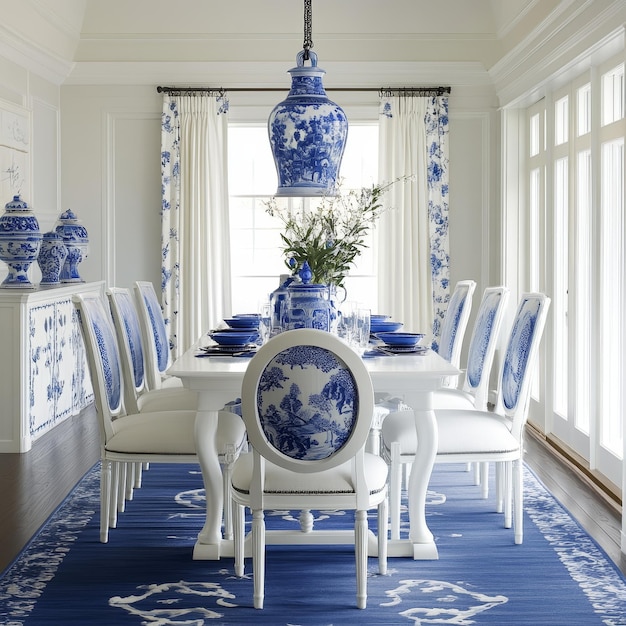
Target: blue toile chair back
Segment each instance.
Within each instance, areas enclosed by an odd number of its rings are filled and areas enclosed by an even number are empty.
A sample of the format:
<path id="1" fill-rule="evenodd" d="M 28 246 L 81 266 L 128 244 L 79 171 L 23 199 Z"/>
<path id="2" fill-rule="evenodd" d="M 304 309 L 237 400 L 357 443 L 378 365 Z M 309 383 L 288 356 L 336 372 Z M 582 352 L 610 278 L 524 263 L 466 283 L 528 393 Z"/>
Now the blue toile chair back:
<path id="1" fill-rule="evenodd" d="M 471 312 L 472 297 L 477 283 L 471 280 L 457 282 L 448 304 L 438 344 L 438 354 L 455 366 L 459 368 L 460 357 L 463 340 Z"/>
<path id="2" fill-rule="evenodd" d="M 490 375 L 497 345 L 501 324 L 506 308 L 509 292 L 507 288 L 499 286 L 485 289 L 477 314 L 469 345 L 467 365 L 463 387 L 464 391 L 474 396 L 474 406 L 478 409 L 482 410 L 487 408 Z"/>
<path id="3" fill-rule="evenodd" d="M 166 372 L 171 364 L 171 356 L 168 336 L 161 307 L 152 283 L 147 281 L 136 281 L 135 286 L 137 301 L 137 308 L 140 318 L 145 351 L 147 381 L 149 389 L 157 389 L 170 386 L 181 386 L 180 379 L 167 376 Z"/>

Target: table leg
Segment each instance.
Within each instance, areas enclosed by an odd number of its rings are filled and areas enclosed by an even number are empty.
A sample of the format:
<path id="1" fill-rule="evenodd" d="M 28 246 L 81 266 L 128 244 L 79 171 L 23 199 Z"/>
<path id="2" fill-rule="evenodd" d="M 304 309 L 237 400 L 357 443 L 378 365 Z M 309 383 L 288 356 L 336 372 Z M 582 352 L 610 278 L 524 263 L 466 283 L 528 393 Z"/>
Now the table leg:
<path id="1" fill-rule="evenodd" d="M 206 519 L 194 548 L 193 558 L 197 560 L 219 560 L 222 541 L 221 527 L 223 508 L 223 498 L 222 475 L 215 441 L 216 437 L 218 418 L 217 411 L 209 409 L 205 404 L 208 400 L 203 398 L 204 394 L 199 394 L 199 404 L 195 427 L 198 459 L 201 466 L 206 496 Z"/>
<path id="2" fill-rule="evenodd" d="M 408 501 L 410 528 L 408 546 L 406 540 L 390 541 L 389 550 L 389 556 L 411 556 L 415 559 L 431 560 L 438 559 L 438 551 L 432 534 L 426 522 L 425 508 L 428 486 L 436 454 L 438 443 L 438 434 L 435 414 L 432 408 L 432 391 L 421 390 L 420 392 L 405 393 L 405 401 L 413 410 L 418 442 L 418 451 L 412 464 L 408 487 Z"/>

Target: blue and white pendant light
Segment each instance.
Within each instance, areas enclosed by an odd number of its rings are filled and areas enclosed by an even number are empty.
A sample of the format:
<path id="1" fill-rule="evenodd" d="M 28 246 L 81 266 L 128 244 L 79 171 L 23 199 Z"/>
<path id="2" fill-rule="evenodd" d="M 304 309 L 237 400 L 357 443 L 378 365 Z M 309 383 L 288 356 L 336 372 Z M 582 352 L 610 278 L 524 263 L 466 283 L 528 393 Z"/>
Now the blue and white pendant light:
<path id="1" fill-rule="evenodd" d="M 328 99 L 322 83 L 322 77 L 326 72 L 317 66 L 317 55 L 309 49 L 313 46 L 311 31 L 311 0 L 304 0 L 304 41 L 303 50 L 297 54 L 297 66 L 289 70 L 292 80 L 291 89 L 286 99 L 274 107 L 268 121 L 268 132 L 278 176 L 278 188 L 275 196 L 291 197 L 296 196 L 331 196 L 337 194 L 337 181 L 348 132 L 348 121 L 342 108 Z"/>

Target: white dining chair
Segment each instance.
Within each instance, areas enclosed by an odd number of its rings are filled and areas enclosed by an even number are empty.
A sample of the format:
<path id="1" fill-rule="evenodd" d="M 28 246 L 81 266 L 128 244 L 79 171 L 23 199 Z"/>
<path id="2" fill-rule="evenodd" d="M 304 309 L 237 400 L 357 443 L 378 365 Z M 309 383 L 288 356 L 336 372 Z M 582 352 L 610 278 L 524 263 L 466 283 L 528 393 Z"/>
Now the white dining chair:
<path id="1" fill-rule="evenodd" d="M 140 413 L 160 411 L 197 410 L 198 396 L 196 392 L 183 387 L 166 387 L 151 390 L 147 389 L 143 341 L 137 309 L 130 290 L 123 288 L 108 288 L 107 294 L 119 347 L 124 383 L 124 400 L 125 410 L 129 413 Z M 237 403 L 231 401 L 219 414 L 216 436 L 218 455 L 223 477 L 224 503 L 230 502 L 230 477 L 233 464 L 239 454 L 247 449 L 247 439 L 244 425 L 240 415 Z M 125 499 L 132 499 L 132 487 L 138 488 L 141 484 L 142 464 L 124 468 L 128 473 L 126 480 L 119 482 L 120 493 L 124 484 L 126 493 L 125 498 L 119 493 L 117 511 L 124 512 Z M 224 536 L 228 539 L 232 538 L 232 526 L 230 506 L 224 506 Z"/>
<path id="2" fill-rule="evenodd" d="M 108 305 L 96 294 L 74 295 L 73 300 L 77 309 L 90 370 L 101 434 L 100 540 L 104 543 L 108 542 L 109 527 L 116 527 L 116 515 L 120 476 L 125 466 L 152 462 L 169 463 L 197 463 L 196 446 L 204 443 L 197 441 L 195 432 L 196 410 L 153 411 L 140 413 L 127 413 L 124 407 L 124 384 L 119 350 Z M 227 442 L 238 441 L 243 425 L 238 416 L 226 411 L 219 411 L 214 418 L 222 422 L 222 441 L 214 445 L 226 447 Z"/>
<path id="3" fill-rule="evenodd" d="M 148 389 L 155 389 L 178 387 L 183 387 L 180 379 L 168 375 L 167 371 L 171 364 L 171 354 L 168 336 L 161 306 L 152 282 L 146 281 L 136 281 L 134 285 L 137 309 L 139 315 L 145 353 L 146 374 Z"/>
<path id="4" fill-rule="evenodd" d="M 197 410 L 198 394 L 183 387 L 165 387 L 149 389 L 147 381 L 146 354 L 141 328 L 141 324 L 135 301 L 129 289 L 112 287 L 106 290 L 120 350 L 124 380 L 124 400 L 126 411 L 133 413 L 154 410 L 187 409 Z"/>
<path id="5" fill-rule="evenodd" d="M 464 280 L 457 283 L 448 303 L 437 349 L 438 354 L 458 368 L 460 360 L 462 346 L 471 311 L 473 294 L 477 283 L 471 280 Z M 384 394 L 380 394 L 376 401 L 373 417 L 368 447 L 369 451 L 379 453 L 381 449 L 380 441 L 382 424 L 390 414 L 406 409 L 400 398 L 395 397 Z M 445 387 L 455 388 L 459 377 L 448 377 L 444 382 Z"/>
<path id="6" fill-rule="evenodd" d="M 494 411 L 480 410 L 474 407 L 436 410 L 438 433 L 438 445 L 435 463 L 455 463 L 496 462 L 496 509 L 504 512 L 504 527 L 512 526 L 512 513 L 515 515 L 514 543 L 521 543 L 523 538 L 523 495 L 522 468 L 524 427 L 527 419 L 532 377 L 551 299 L 540 293 L 524 293 L 521 298 L 509 335 L 499 372 L 497 400 Z M 403 462 L 411 462 L 418 450 L 418 442 L 412 420 L 395 419 L 383 422 L 382 437 L 384 451 L 392 466 L 397 467 Z"/>
<path id="7" fill-rule="evenodd" d="M 434 409 L 470 409 L 487 410 L 490 376 L 503 318 L 508 300 L 509 291 L 506 287 L 498 286 L 485 289 L 471 334 L 466 368 L 463 372 L 461 388 L 445 387 L 433 393 L 432 405 Z M 393 445 L 397 436 L 405 430 L 407 421 L 412 426 L 414 418 L 412 410 L 401 403 L 400 407 L 392 411 L 384 418 L 385 424 L 382 439 L 381 452 L 390 464 L 390 523 L 392 539 L 399 539 L 400 517 L 400 505 L 402 485 L 409 473 L 412 457 L 408 454 L 392 453 Z M 477 464 L 475 483 L 482 485 L 482 498 L 488 498 L 488 463 Z"/>
<path id="8" fill-rule="evenodd" d="M 366 608 L 367 589 L 368 531 L 367 510 L 378 507 L 378 556 L 380 573 L 386 573 L 387 545 L 387 465 L 381 457 L 365 452 L 374 401 L 371 381 L 361 357 L 341 340 L 330 333 L 313 329 L 299 329 L 280 334 L 261 347 L 248 365 L 242 388 L 242 413 L 253 453 L 238 458 L 233 471 L 232 486 L 236 576 L 244 573 L 244 506 L 252 510 L 251 540 L 254 581 L 254 607 L 261 609 L 264 603 L 266 533 L 264 511 L 268 509 L 304 511 L 310 523 L 300 530 L 282 536 L 278 530 L 271 537 L 271 543 L 353 543 L 355 549 L 358 608 Z M 327 532 L 312 529 L 311 510 L 346 510 L 355 510 L 354 532 L 336 542 Z M 298 576 L 306 575 L 306 564 Z M 310 551 L 307 558 L 316 558 Z"/>

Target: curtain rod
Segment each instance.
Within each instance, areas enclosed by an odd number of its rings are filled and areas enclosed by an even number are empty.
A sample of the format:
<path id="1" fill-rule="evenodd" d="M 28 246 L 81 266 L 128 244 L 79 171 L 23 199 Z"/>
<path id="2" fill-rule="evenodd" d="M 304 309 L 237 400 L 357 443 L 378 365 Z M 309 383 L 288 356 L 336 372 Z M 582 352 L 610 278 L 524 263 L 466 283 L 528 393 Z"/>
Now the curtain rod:
<path id="1" fill-rule="evenodd" d="M 397 87 L 375 88 L 371 87 L 355 88 L 338 88 L 325 88 L 326 91 L 363 92 L 378 92 L 381 97 L 389 97 L 395 95 L 408 97 L 421 96 L 437 96 L 451 93 L 451 87 Z M 254 87 L 232 88 L 196 87 L 179 87 L 157 86 L 157 93 L 167 93 L 173 95 L 190 95 L 193 93 L 207 93 L 210 95 L 223 96 L 228 92 L 286 92 L 289 88 L 252 88 Z"/>

